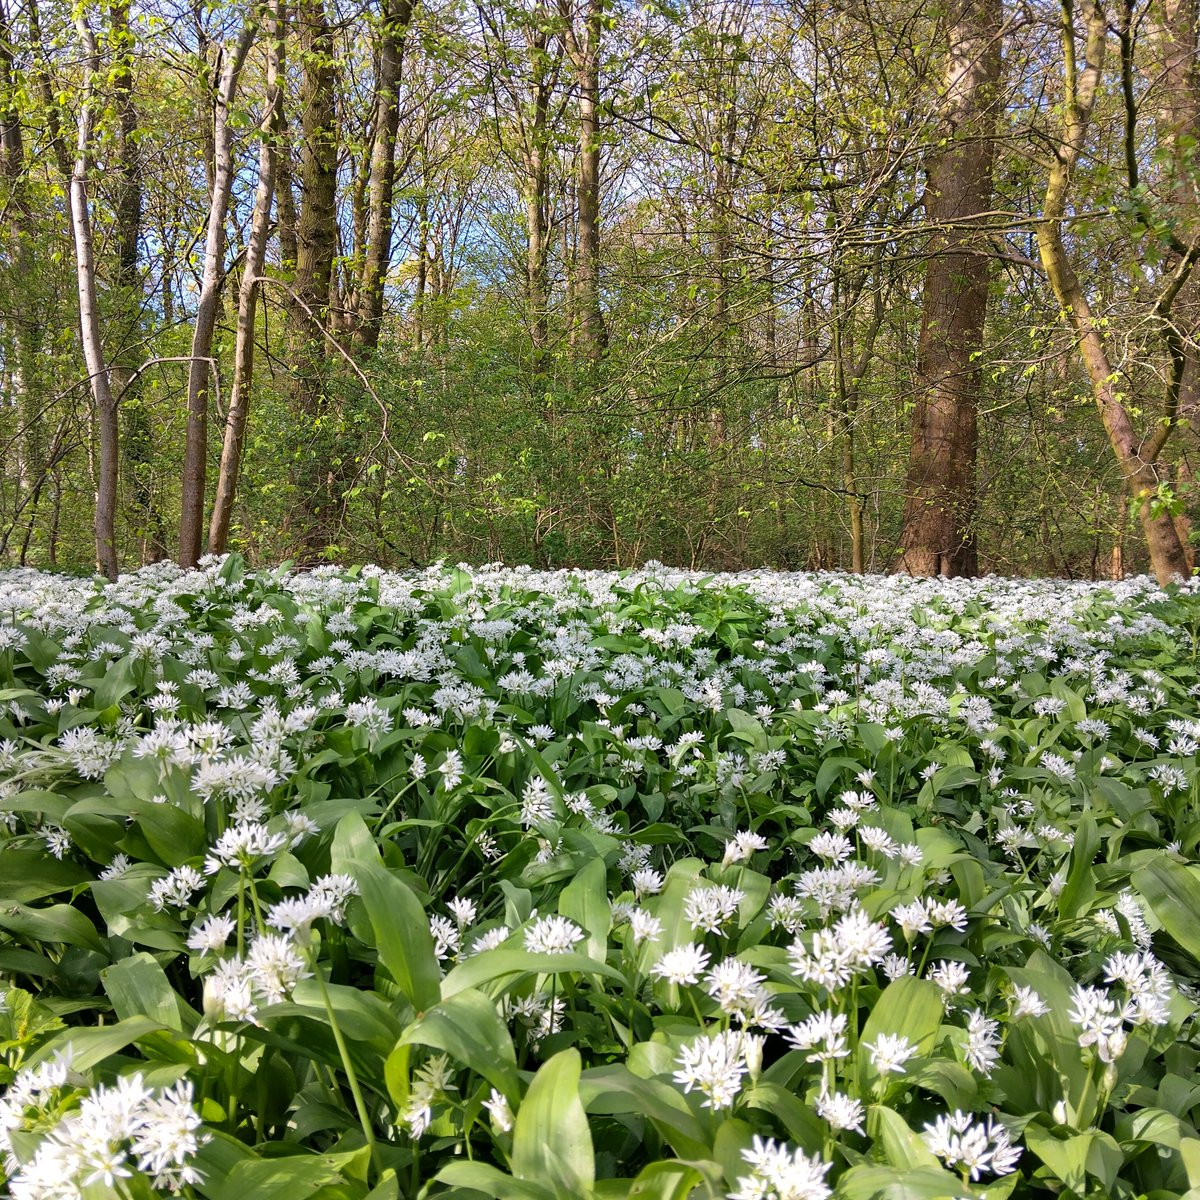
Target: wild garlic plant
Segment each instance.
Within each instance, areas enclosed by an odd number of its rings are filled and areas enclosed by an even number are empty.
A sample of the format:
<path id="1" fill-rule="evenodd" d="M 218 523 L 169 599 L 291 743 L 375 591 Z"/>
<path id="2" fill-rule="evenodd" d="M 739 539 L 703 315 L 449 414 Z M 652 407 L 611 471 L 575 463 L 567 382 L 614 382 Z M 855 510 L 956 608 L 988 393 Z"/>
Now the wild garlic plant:
<path id="1" fill-rule="evenodd" d="M 959 581 L 756 573 L 706 578 L 654 564 L 624 575 L 501 567 L 251 573 L 232 557 L 186 572 L 160 564 L 108 584 L 21 571 L 0 575 L 0 1050 L 0 1127 L 9 1191 L 18 1196 L 260 1195 L 576 1197 L 1181 1196 L 1198 1187 L 1195 1004 L 1200 964 L 1198 587 L 996 580 Z"/>

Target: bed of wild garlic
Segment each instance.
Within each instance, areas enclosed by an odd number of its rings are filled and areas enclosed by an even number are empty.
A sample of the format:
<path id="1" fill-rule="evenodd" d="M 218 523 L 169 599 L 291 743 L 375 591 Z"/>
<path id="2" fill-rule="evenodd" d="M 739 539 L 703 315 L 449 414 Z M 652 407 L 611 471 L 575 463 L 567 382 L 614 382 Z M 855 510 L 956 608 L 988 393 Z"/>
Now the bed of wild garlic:
<path id="1" fill-rule="evenodd" d="M 1199 585 L 1163 591 L 1144 579 L 1109 585 L 756 574 L 704 578 L 652 565 L 627 575 L 500 568 L 252 574 L 231 558 L 189 573 L 159 565 L 107 584 L 22 571 L 0 575 L 0 1123 L 4 1190 L 17 1200 L 180 1195 L 218 1200 L 386 1200 L 390 1198 L 848 1200 L 972 1197 L 1200 1197 L 1200 1044 L 1195 1013 L 1200 980 Z"/>

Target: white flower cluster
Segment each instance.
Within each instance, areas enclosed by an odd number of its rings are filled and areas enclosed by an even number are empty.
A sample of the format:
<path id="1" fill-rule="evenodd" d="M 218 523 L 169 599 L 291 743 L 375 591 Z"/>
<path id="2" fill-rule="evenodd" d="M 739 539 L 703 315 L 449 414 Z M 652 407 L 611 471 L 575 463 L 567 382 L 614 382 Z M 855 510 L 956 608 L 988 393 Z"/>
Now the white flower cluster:
<path id="1" fill-rule="evenodd" d="M 87 1190 L 102 1186 L 112 1192 L 120 1181 L 140 1172 L 155 1189 L 173 1192 L 202 1180 L 192 1161 L 201 1145 L 209 1139 L 195 1107 L 192 1084 L 186 1080 L 164 1089 L 147 1088 L 140 1074 L 120 1077 L 113 1085 L 99 1085 L 88 1093 L 40 1139 L 33 1156 L 22 1162 L 13 1148 L 12 1135 L 38 1126 L 38 1117 L 59 1101 L 68 1081 L 68 1065 L 61 1061 L 19 1073 L 0 1104 L 0 1138 L 3 1142 L 10 1194 L 16 1200 L 83 1200 Z"/>

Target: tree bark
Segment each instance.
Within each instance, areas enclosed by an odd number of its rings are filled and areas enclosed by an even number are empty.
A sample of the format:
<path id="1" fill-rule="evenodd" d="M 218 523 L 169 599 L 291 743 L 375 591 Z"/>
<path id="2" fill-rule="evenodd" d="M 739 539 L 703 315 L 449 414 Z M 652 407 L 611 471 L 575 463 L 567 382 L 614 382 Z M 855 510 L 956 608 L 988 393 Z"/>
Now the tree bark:
<path id="1" fill-rule="evenodd" d="M 1127 492 L 1136 507 L 1149 552 L 1152 568 L 1160 584 L 1189 575 L 1187 559 L 1169 512 L 1155 502 L 1159 478 L 1155 462 L 1171 431 L 1171 423 L 1163 423 L 1154 437 L 1144 442 L 1139 436 L 1125 402 L 1108 353 L 1102 322 L 1096 319 L 1086 293 L 1067 254 L 1062 231 L 1073 173 L 1086 141 L 1104 64 L 1107 38 L 1106 15 L 1096 0 L 1084 0 L 1086 39 L 1083 68 L 1077 63 L 1074 0 L 1062 0 L 1062 37 L 1064 68 L 1064 120 L 1056 156 L 1049 171 L 1042 218 L 1037 227 L 1039 254 L 1044 270 L 1074 335 L 1091 384 L 1094 400 Z"/>
<path id="2" fill-rule="evenodd" d="M 324 336 L 328 321 L 333 265 L 337 250 L 336 199 L 337 165 L 334 40 L 323 0 L 298 0 L 296 11 L 301 57 L 300 119 L 301 123 L 300 189 L 301 203 L 296 229 L 296 266 L 293 285 L 286 305 L 291 366 L 288 391 L 291 407 L 307 424 L 313 435 L 308 457 L 299 471 L 299 502 L 303 513 L 302 556 L 309 561 L 320 558 L 336 528 L 338 503 L 336 438 L 331 407 L 324 396 L 326 352 Z"/>
<path id="3" fill-rule="evenodd" d="M 79 113 L 75 161 L 69 183 L 72 230 L 75 258 L 82 348 L 95 410 L 97 437 L 97 464 L 94 526 L 96 567 L 109 578 L 116 579 L 119 569 L 115 534 L 119 441 L 117 408 L 102 344 L 97 296 L 94 248 L 88 199 L 88 177 L 96 107 L 95 78 L 101 64 L 96 38 L 82 10 L 77 11 L 76 25 L 84 50 L 83 96 Z"/>
<path id="4" fill-rule="evenodd" d="M 283 102 L 280 47 L 283 31 L 281 0 L 271 0 L 263 28 L 268 43 L 263 116 L 260 125 L 259 172 L 250 234 L 239 291 L 234 366 L 218 477 L 208 532 L 208 552 L 214 555 L 226 552 L 245 439 L 253 378 L 257 306 L 271 220 L 277 157 L 277 143 L 283 128 Z"/>
<path id="5" fill-rule="evenodd" d="M 924 290 L 904 517 L 896 569 L 914 575 L 963 576 L 978 573 L 975 539 L 977 410 L 990 261 L 971 219 L 989 208 L 993 188 L 994 132 L 1001 64 L 999 0 L 957 0 L 949 20 L 943 111 L 945 145 L 932 159 L 924 205 L 932 231 Z"/>
<path id="6" fill-rule="evenodd" d="M 234 175 L 233 132 L 229 119 L 244 62 L 257 32 L 257 12 L 248 10 L 236 42 L 223 50 L 224 61 L 215 100 L 213 131 L 213 172 L 208 214 L 202 280 L 193 333 L 188 379 L 186 438 L 183 469 L 179 545 L 179 563 L 186 567 L 195 566 L 201 553 L 207 470 L 209 393 L 213 339 L 224 278 L 225 227 Z"/>
<path id="7" fill-rule="evenodd" d="M 584 361 L 593 377 L 606 348 L 607 336 L 600 299 L 601 130 L 599 116 L 600 86 L 600 60 L 603 8 L 603 0 L 588 0 L 578 30 L 568 0 L 560 0 L 560 10 L 564 18 L 568 51 L 572 60 L 578 97 L 579 149 L 576 188 L 578 239 L 574 293 L 580 346 Z"/>
<path id="8" fill-rule="evenodd" d="M 384 303 L 384 285 L 391 254 L 393 226 L 393 197 L 396 172 L 395 152 L 399 118 L 398 90 L 402 74 L 404 43 L 412 16 L 412 0 L 384 0 L 381 15 L 382 25 L 379 44 L 379 65 L 374 102 L 374 129 L 367 194 L 367 235 L 358 309 L 353 341 L 363 351 L 371 352 L 377 348 L 381 331 Z"/>

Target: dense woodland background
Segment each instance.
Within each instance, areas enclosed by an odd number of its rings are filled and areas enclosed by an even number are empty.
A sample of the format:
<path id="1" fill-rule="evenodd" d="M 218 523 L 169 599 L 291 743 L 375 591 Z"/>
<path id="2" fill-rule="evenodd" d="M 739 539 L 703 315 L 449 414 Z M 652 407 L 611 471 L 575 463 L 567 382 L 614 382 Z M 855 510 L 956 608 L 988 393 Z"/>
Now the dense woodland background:
<path id="1" fill-rule="evenodd" d="M 1200 92 L 1196 0 L 867 0 L 650 0 L 263 0 L 249 4 L 0 0 L 0 557 L 5 563 L 105 570 L 231 548 L 260 561 L 422 563 L 441 557 L 621 567 L 652 557 L 679 564 L 1105 576 L 1152 566 L 1162 579 L 1190 569 L 1199 444 L 1189 421 L 1200 402 Z"/>

